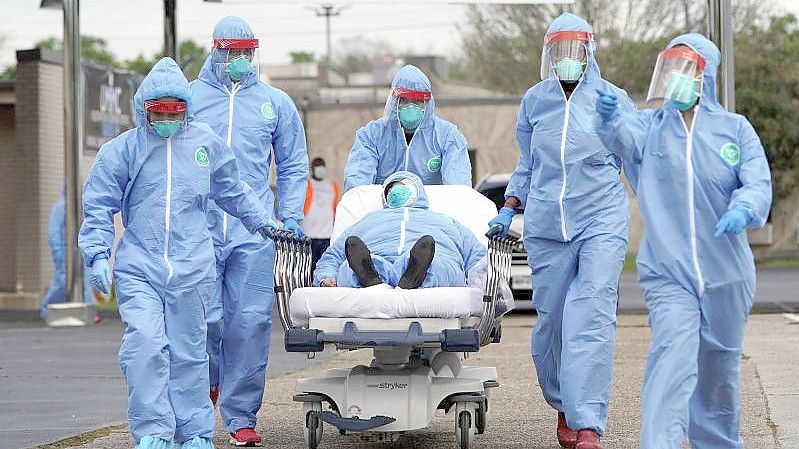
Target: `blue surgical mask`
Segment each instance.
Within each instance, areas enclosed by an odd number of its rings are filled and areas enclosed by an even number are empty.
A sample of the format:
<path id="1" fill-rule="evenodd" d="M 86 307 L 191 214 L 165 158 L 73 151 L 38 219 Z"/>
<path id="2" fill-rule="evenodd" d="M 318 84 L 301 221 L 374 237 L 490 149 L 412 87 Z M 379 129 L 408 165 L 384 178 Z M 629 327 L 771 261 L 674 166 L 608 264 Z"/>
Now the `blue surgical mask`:
<path id="1" fill-rule="evenodd" d="M 575 81 L 579 80 L 583 72 L 583 64 L 581 61 L 569 58 L 565 58 L 557 62 L 554 69 L 559 79 L 563 81 Z"/>
<path id="2" fill-rule="evenodd" d="M 401 124 L 405 129 L 414 130 L 418 127 L 421 122 L 424 115 L 424 109 L 416 104 L 410 104 L 399 109 L 399 119 Z"/>
<path id="3" fill-rule="evenodd" d="M 665 96 L 676 107 L 681 110 L 685 110 L 689 109 L 695 105 L 699 96 L 699 83 L 694 77 L 676 72 L 671 72 L 666 81 L 666 92 Z"/>
<path id="4" fill-rule="evenodd" d="M 230 61 L 228 68 L 228 72 L 231 80 L 235 81 L 239 81 L 245 77 L 249 73 L 251 69 L 251 64 L 249 60 L 246 56 L 239 56 Z"/>
<path id="5" fill-rule="evenodd" d="M 183 122 L 182 120 L 164 120 L 160 121 L 156 121 L 152 122 L 152 126 L 156 133 L 160 136 L 164 138 L 169 138 L 176 134 L 180 128 Z"/>
<path id="6" fill-rule="evenodd" d="M 412 194 L 412 190 L 408 186 L 402 185 L 398 185 L 391 188 L 388 193 L 386 197 L 386 203 L 389 208 L 398 208 L 403 207 L 408 205 L 411 200 Z"/>

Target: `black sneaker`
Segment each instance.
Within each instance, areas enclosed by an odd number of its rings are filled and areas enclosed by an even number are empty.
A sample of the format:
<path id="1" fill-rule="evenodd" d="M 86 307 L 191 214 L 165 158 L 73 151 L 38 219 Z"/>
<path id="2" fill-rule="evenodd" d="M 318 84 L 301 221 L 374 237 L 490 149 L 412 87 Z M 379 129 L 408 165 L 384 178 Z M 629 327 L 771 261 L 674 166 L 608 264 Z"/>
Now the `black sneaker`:
<path id="1" fill-rule="evenodd" d="M 368 287 L 380 284 L 382 281 L 373 264 L 369 250 L 363 241 L 358 236 L 349 236 L 345 242 L 345 254 L 350 267 L 357 275 L 362 287 Z"/>
<path id="2" fill-rule="evenodd" d="M 407 268 L 400 280 L 398 286 L 403 289 L 415 289 L 420 287 L 424 281 L 435 253 L 435 241 L 431 235 L 425 235 L 418 240 L 412 247 Z"/>

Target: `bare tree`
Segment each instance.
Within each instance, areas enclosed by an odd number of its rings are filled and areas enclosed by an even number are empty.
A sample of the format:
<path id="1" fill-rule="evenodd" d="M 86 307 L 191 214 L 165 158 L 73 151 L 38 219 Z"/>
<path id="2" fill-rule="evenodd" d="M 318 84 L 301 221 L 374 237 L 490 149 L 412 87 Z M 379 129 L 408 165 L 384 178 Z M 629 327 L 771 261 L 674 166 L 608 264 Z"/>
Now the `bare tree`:
<path id="1" fill-rule="evenodd" d="M 604 77 L 638 94 L 645 89 L 654 63 L 654 55 L 675 35 L 691 31 L 705 32 L 707 21 L 707 2 L 692 0 L 679 0 L 675 3 L 668 3 L 657 0 L 578 0 L 572 5 L 472 5 L 467 12 L 467 23 L 459 28 L 462 38 L 462 56 L 456 65 L 461 69 L 454 72 L 463 76 L 464 80 L 509 93 L 519 94 L 537 81 L 544 34 L 551 21 L 564 12 L 569 11 L 584 17 L 593 26 L 598 48 L 597 57 Z M 764 19 L 771 8 L 771 3 L 755 0 L 735 0 L 734 5 L 735 24 L 737 31 L 749 27 Z"/>

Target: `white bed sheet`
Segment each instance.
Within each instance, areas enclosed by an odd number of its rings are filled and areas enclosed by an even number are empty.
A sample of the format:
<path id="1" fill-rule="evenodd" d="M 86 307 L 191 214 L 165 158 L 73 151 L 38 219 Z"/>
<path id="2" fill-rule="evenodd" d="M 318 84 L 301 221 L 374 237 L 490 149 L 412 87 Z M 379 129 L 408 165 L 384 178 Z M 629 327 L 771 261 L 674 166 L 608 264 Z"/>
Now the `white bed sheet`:
<path id="1" fill-rule="evenodd" d="M 310 318 L 315 317 L 348 318 L 372 318 L 383 319 L 406 318 L 466 318 L 470 316 L 480 316 L 483 310 L 482 291 L 476 288 L 464 287 L 442 287 L 408 290 L 393 288 L 384 283 L 366 288 L 324 287 L 299 288 L 292 293 L 289 306 L 292 322 L 296 326 L 307 326 Z"/>

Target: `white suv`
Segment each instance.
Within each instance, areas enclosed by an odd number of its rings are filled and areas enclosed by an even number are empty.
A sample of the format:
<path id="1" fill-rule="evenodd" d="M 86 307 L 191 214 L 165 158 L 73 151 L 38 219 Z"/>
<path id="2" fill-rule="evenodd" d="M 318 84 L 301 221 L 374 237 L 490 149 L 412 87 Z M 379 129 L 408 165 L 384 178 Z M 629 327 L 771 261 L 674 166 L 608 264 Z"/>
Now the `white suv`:
<path id="1" fill-rule="evenodd" d="M 531 272 L 527 260 L 527 255 L 522 238 L 523 234 L 524 218 L 523 214 L 516 214 L 513 219 L 509 233 L 520 239 L 513 251 L 511 270 L 511 288 L 514 296 L 516 309 L 532 310 L 532 295 Z M 475 189 L 495 203 L 498 209 L 504 205 L 504 195 L 511 173 L 498 173 L 488 175 L 478 182 Z"/>

